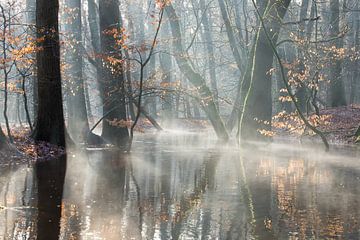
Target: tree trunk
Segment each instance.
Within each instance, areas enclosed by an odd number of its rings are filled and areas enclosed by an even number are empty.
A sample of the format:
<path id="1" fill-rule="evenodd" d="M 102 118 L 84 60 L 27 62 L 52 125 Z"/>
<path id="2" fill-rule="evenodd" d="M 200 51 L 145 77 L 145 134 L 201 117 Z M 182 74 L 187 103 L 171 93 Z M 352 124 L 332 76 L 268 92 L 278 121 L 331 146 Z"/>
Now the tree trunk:
<path id="1" fill-rule="evenodd" d="M 331 56 L 335 59 L 332 59 L 334 63 L 330 68 L 330 103 L 331 107 L 346 106 L 345 90 L 344 85 L 342 78 L 342 61 L 335 56 Z M 339 0 L 330 0 L 330 5 L 331 15 L 330 20 L 331 26 L 330 31 L 331 37 L 339 36 L 340 32 L 340 11 Z M 343 47 L 343 38 L 341 37 L 335 41 L 335 47 L 338 49 Z"/>
<path id="2" fill-rule="evenodd" d="M 120 18 L 119 4 L 118 0 L 100 0 L 99 4 L 101 51 L 106 57 L 102 59 L 103 63 L 101 69 L 101 77 L 99 80 L 100 86 L 100 90 L 103 100 L 103 112 L 106 113 L 115 108 L 115 110 L 104 119 L 102 136 L 116 146 L 124 146 L 128 143 L 129 135 L 126 125 L 122 124 L 116 126 L 119 121 L 126 121 L 127 117 L 125 99 L 125 89 L 123 71 L 123 66 L 121 52 L 121 46 L 117 46 L 116 40 L 111 33 L 115 32 L 119 33 L 121 30 L 121 26 L 119 22 Z M 111 63 L 105 59 L 108 58 L 113 58 L 118 60 L 118 62 L 109 64 Z"/>
<path id="3" fill-rule="evenodd" d="M 237 88 L 236 95 L 232 111 L 228 120 L 226 126 L 229 132 L 231 132 L 235 126 L 239 119 L 240 112 L 242 111 L 244 97 L 241 92 L 242 85 L 244 80 L 244 76 L 246 73 L 249 64 L 250 64 L 247 60 L 249 56 L 249 51 L 243 50 L 241 56 L 239 50 L 243 49 L 247 49 L 249 42 L 249 34 L 247 28 L 247 18 L 246 13 L 247 9 L 247 0 L 243 0 L 243 9 L 242 13 L 245 17 L 244 25 L 245 31 L 245 42 L 241 48 L 238 48 L 235 39 L 234 35 L 226 8 L 223 0 L 218 0 L 222 17 L 224 21 L 229 42 L 235 60 L 237 65 L 240 72 L 239 81 Z M 239 22 L 239 12 L 237 11 L 236 18 L 237 18 L 236 22 Z M 237 26 L 240 26 L 240 23 L 237 23 Z M 246 60 L 241 60 L 245 58 Z"/>
<path id="4" fill-rule="evenodd" d="M 2 151 L 8 149 L 9 145 L 9 143 L 1 127 L 0 128 L 0 150 Z"/>
<path id="5" fill-rule="evenodd" d="M 306 36 L 305 27 L 305 20 L 304 20 L 307 16 L 308 9 L 309 5 L 309 0 L 302 0 L 299 17 L 299 35 L 301 39 L 305 41 Z M 308 93 L 307 89 L 306 84 L 307 83 L 303 82 L 303 85 L 298 87 L 296 93 L 297 100 L 299 104 L 300 109 L 302 112 L 306 111 L 307 107 L 307 103 Z M 298 58 L 300 61 L 300 65 L 298 69 L 298 73 L 302 73 L 305 71 L 305 67 L 303 63 L 304 55 L 302 49 L 298 49 Z"/>
<path id="6" fill-rule="evenodd" d="M 209 70 L 210 82 L 211 90 L 213 94 L 214 101 L 217 108 L 219 111 L 219 104 L 218 93 L 217 80 L 216 71 L 215 56 L 213 44 L 212 27 L 211 15 L 206 12 L 204 12 L 203 15 L 204 38 L 204 39 L 206 46 L 208 56 L 209 66 Z M 200 2 L 200 6 L 203 11 L 207 10 L 205 5 L 205 1 L 201 0 Z"/>
<path id="7" fill-rule="evenodd" d="M 267 73 L 273 67 L 273 51 L 262 26 L 260 24 L 249 57 L 249 65 L 243 81 L 242 90 L 242 94 L 244 101 L 243 111 L 240 122 L 239 131 L 241 138 L 245 140 L 261 140 L 265 138 L 258 130 L 271 130 L 272 112 L 272 89 L 271 76 Z M 268 32 L 271 27 L 271 38 L 273 42 L 277 42 L 278 37 L 281 27 L 281 21 L 284 17 L 290 3 L 290 0 L 284 0 L 280 1 L 274 0 L 268 0 L 263 4 L 266 4 L 265 17 L 265 23 Z"/>
<path id="8" fill-rule="evenodd" d="M 165 9 L 169 19 L 172 33 L 175 53 L 175 58 L 179 68 L 186 77 L 192 84 L 193 86 L 197 88 L 198 93 L 200 96 L 200 104 L 210 121 L 216 133 L 219 138 L 224 140 L 228 140 L 229 136 L 226 129 L 224 124 L 220 116 L 213 98 L 213 95 L 210 90 L 206 85 L 205 79 L 197 72 L 193 68 L 189 62 L 188 63 L 187 57 L 182 45 L 182 38 L 180 28 L 180 24 L 179 19 L 172 5 L 168 4 Z"/>
<path id="9" fill-rule="evenodd" d="M 59 4 L 57 0 L 37 0 L 36 11 L 36 23 L 38 31 L 37 34 L 38 39 L 43 39 L 43 41 L 39 41 L 39 47 L 42 49 L 36 54 L 37 64 L 38 94 L 38 112 L 33 135 L 34 139 L 40 141 L 44 141 L 61 146 L 65 146 L 65 131 L 63 111 L 61 83 L 60 66 L 60 51 L 59 42 L 58 19 L 58 14 Z"/>
<path id="10" fill-rule="evenodd" d="M 360 64 L 358 63 L 360 63 L 359 59 L 355 59 L 353 63 L 351 63 L 353 68 L 353 75 L 351 80 L 350 97 L 349 96 L 350 102 L 348 103 L 352 104 L 355 103 L 358 90 L 358 83 L 360 75 L 360 69 L 359 71 Z M 359 13 L 353 13 L 353 18 L 354 44 L 355 52 L 359 52 L 360 50 L 360 17 Z M 357 0 L 355 8 L 358 9 L 359 5 L 360 5 L 358 1 Z"/>
<path id="11" fill-rule="evenodd" d="M 69 65 L 67 72 L 69 80 L 68 99 L 67 97 L 68 105 L 68 128 L 75 141 L 80 142 L 84 141 L 89 131 L 89 124 L 87 115 L 85 94 L 84 92 L 83 65 L 83 59 L 81 54 L 82 44 L 82 30 L 81 7 L 81 0 L 67 0 L 66 2 L 68 10 L 71 10 L 67 17 L 68 23 L 66 27 L 68 34 L 67 44 L 68 48 L 66 52 L 66 61 Z"/>
<path id="12" fill-rule="evenodd" d="M 171 119 L 173 116 L 173 98 L 171 94 L 169 92 L 172 88 L 171 84 L 172 80 L 172 58 L 169 54 L 165 53 L 163 53 L 159 55 L 159 59 L 160 67 L 162 72 L 161 81 L 161 87 L 165 89 L 165 90 L 161 96 L 162 102 L 163 118 L 165 122 L 165 125 L 170 123 Z M 164 21 L 161 30 L 161 34 L 163 38 L 167 39 L 170 34 L 171 34 L 170 29 L 169 23 L 166 21 Z M 170 48 L 169 48 L 167 43 L 164 43 L 162 47 L 164 50 L 164 52 L 168 52 Z"/>

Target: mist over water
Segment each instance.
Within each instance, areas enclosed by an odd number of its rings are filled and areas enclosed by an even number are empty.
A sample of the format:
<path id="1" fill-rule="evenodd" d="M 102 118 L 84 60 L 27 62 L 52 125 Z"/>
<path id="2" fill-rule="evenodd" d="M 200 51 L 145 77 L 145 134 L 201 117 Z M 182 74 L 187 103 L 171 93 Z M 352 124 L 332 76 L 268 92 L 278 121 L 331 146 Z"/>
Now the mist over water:
<path id="1" fill-rule="evenodd" d="M 81 150 L 68 156 L 67 172 L 61 209 L 61 239 L 240 239 L 316 239 L 333 238 L 356 239 L 360 237 L 359 227 L 360 167 L 358 160 L 359 153 L 354 149 L 337 148 L 326 154 L 319 148 L 313 148 L 296 145 L 275 144 L 259 145 L 241 149 L 231 146 L 219 144 L 215 139 L 203 134 L 191 133 L 175 134 L 163 133 L 158 135 L 152 134 L 144 134 L 137 137 L 131 154 L 125 155 L 116 151 L 95 149 Z M 0 239 L 35 239 L 37 217 L 36 200 L 32 169 L 25 166 L 1 166 L 0 193 Z"/>

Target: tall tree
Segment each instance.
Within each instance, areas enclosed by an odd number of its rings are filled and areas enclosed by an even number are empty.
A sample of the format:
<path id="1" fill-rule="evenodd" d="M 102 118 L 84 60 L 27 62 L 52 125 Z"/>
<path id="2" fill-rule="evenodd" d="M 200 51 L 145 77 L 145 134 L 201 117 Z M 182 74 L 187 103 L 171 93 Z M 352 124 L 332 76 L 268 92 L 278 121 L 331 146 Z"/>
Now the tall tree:
<path id="1" fill-rule="evenodd" d="M 211 89 L 216 107 L 219 109 L 218 91 L 217 82 L 216 70 L 215 57 L 215 53 L 213 44 L 212 27 L 212 23 L 211 14 L 207 11 L 204 0 L 200 0 L 200 6 L 203 11 L 203 19 L 202 23 L 204 30 L 204 40 L 206 43 L 207 55 L 208 53 L 209 69 L 210 83 Z"/>
<path id="2" fill-rule="evenodd" d="M 66 29 L 68 37 L 67 41 L 66 61 L 69 66 L 67 72 L 69 85 L 67 101 L 68 119 L 68 128 L 74 140 L 79 141 L 83 141 L 89 131 L 89 126 L 86 107 L 86 102 L 84 90 L 85 86 L 83 76 L 83 60 L 81 51 L 82 47 L 82 37 L 81 0 L 66 0 L 66 7 L 70 10 L 66 17 L 67 22 Z"/>
<path id="3" fill-rule="evenodd" d="M 356 59 L 352 64 L 353 71 L 353 75 L 351 80 L 351 84 L 349 102 L 351 104 L 353 104 L 356 100 L 357 95 L 358 91 L 358 85 L 360 73 L 359 66 L 360 66 L 359 62 L 360 63 L 359 59 Z M 357 13 L 353 13 L 353 33 L 354 39 L 353 46 L 356 52 L 360 52 L 360 15 L 357 11 Z M 359 5 L 360 7 L 359 1 L 357 1 L 356 0 L 355 9 L 359 9 Z"/>
<path id="4" fill-rule="evenodd" d="M 26 0 L 26 7 L 27 11 L 26 18 L 26 23 L 31 26 L 35 26 L 36 24 L 36 0 Z M 37 68 L 33 67 L 33 76 L 31 77 L 32 83 L 32 90 L 33 90 L 32 94 L 33 100 L 33 112 L 34 120 L 36 117 L 38 100 L 37 87 L 38 89 L 37 83 L 37 79 L 34 75 L 36 69 Z M 34 28 L 29 28 L 30 32 L 29 31 L 29 35 L 36 37 L 34 32 L 33 29 Z"/>
<path id="5" fill-rule="evenodd" d="M 333 66 L 330 67 L 330 105 L 333 107 L 343 106 L 346 105 L 345 91 L 344 84 L 342 78 L 342 60 L 338 59 L 335 53 L 332 57 L 333 57 Z M 338 49 L 343 48 L 343 39 L 340 35 L 340 7 L 339 0 L 330 0 L 330 9 L 331 13 L 330 20 L 330 31 L 331 37 L 340 37 L 335 40 L 335 44 L 334 46 Z"/>
<path id="6" fill-rule="evenodd" d="M 49 142 L 61 146 L 65 146 L 65 128 L 63 112 L 61 83 L 60 64 L 60 51 L 59 40 L 58 17 L 59 4 L 57 0 L 37 0 L 36 5 L 36 18 L 37 36 L 40 49 L 36 54 L 37 66 L 38 92 L 38 112 L 33 135 L 34 139 L 37 140 Z"/>
<path id="7" fill-rule="evenodd" d="M 305 19 L 307 16 L 308 9 L 309 5 L 309 0 L 302 0 L 299 17 L 299 35 L 304 41 L 306 37 L 306 30 L 305 32 L 306 23 Z M 299 103 L 300 108 L 303 112 L 306 110 L 307 94 L 307 89 L 305 85 L 303 85 L 298 87 L 296 94 L 297 99 Z M 305 67 L 303 63 L 304 55 L 303 51 L 299 48 L 298 54 L 298 58 L 300 61 L 299 72 L 302 73 L 305 71 Z"/>
<path id="8" fill-rule="evenodd" d="M 173 65 L 171 56 L 167 53 L 163 54 L 165 53 L 159 55 L 160 69 L 161 67 L 162 75 L 161 80 L 162 80 L 160 85 L 166 89 L 168 91 L 164 91 L 164 93 L 162 97 L 162 108 L 164 116 L 162 117 L 164 118 L 166 123 L 165 124 L 169 123 L 173 114 L 173 98 L 171 94 L 169 92 L 171 89 L 172 75 L 172 71 L 171 70 Z M 165 52 L 169 52 L 168 39 L 170 35 L 171 35 L 169 23 L 165 20 L 161 29 L 161 34 L 164 40 L 164 44 L 162 45 Z"/>
<path id="9" fill-rule="evenodd" d="M 117 43 L 117 39 L 113 36 L 122 32 L 121 31 L 119 4 L 118 0 L 100 0 L 99 3 L 100 29 L 101 51 L 104 56 L 102 59 L 101 77 L 99 80 L 100 89 L 103 101 L 103 112 L 106 116 L 103 122 L 103 129 L 102 136 L 113 144 L 119 146 L 124 146 L 128 143 L 129 137 L 129 133 L 127 127 L 120 121 L 126 121 L 127 117 L 125 99 L 125 89 L 123 69 L 123 64 L 121 52 L 121 47 Z"/>
<path id="10" fill-rule="evenodd" d="M 242 87 L 242 93 L 244 105 L 240 120 L 239 131 L 242 139 L 251 140 L 258 140 L 263 139 L 263 135 L 258 130 L 270 130 L 272 117 L 272 87 L 271 76 L 267 73 L 272 67 L 274 54 L 266 35 L 265 31 L 261 24 L 260 24 L 256 34 L 250 54 L 248 62 L 247 72 L 244 76 Z M 281 21 L 285 16 L 291 0 L 267 0 L 262 3 L 266 6 L 263 12 L 264 19 L 266 20 L 265 25 L 266 29 L 271 29 L 270 36 L 273 42 L 277 42 L 278 37 L 281 29 Z"/>

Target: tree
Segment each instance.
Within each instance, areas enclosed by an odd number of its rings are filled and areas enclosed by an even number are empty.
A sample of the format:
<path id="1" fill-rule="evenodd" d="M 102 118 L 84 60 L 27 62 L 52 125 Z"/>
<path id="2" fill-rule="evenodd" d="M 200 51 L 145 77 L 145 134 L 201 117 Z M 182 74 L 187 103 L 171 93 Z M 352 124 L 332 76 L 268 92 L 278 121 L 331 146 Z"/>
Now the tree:
<path id="1" fill-rule="evenodd" d="M 67 109 L 68 111 L 68 128 L 73 138 L 77 141 L 83 141 L 89 132 L 89 124 L 87 115 L 85 94 L 84 92 L 85 84 L 84 86 L 83 71 L 82 44 L 82 37 L 81 0 L 67 0 L 66 2 L 69 12 L 66 17 L 67 24 L 66 27 L 68 38 L 66 42 L 67 50 L 65 53 L 66 62 L 69 66 L 67 71 L 68 83 Z"/>
<path id="2" fill-rule="evenodd" d="M 213 42 L 213 38 L 211 29 L 212 27 L 212 21 L 211 16 L 207 10 L 205 5 L 205 1 L 201 0 L 200 2 L 200 6 L 203 11 L 203 23 L 202 23 L 204 30 L 204 40 L 206 43 L 206 47 L 208 56 L 209 70 L 210 81 L 211 91 L 212 91 L 215 104 L 219 111 L 219 104 L 218 93 L 217 80 L 216 71 L 215 56 Z"/>
<path id="3" fill-rule="evenodd" d="M 123 67 L 123 62 L 121 52 L 121 46 L 118 45 L 117 40 L 113 35 L 121 34 L 122 28 L 120 22 L 120 17 L 119 4 L 118 0 L 100 0 L 99 4 L 101 52 L 103 54 L 102 61 L 103 63 L 101 69 L 99 82 L 101 95 L 103 100 L 103 114 L 109 113 L 105 118 L 103 122 L 103 129 L 102 136 L 113 144 L 119 146 L 124 146 L 128 143 L 129 137 L 129 133 L 127 127 L 124 123 L 127 119 L 125 99 L 125 89 Z"/>
<path id="4" fill-rule="evenodd" d="M 38 0 L 36 3 L 36 18 L 37 36 L 40 50 L 36 53 L 38 87 L 38 111 L 34 131 L 32 135 L 35 140 L 44 141 L 61 146 L 65 146 L 65 128 L 63 112 L 61 83 L 60 64 L 59 29 L 58 28 L 58 16 L 59 4 L 57 0 Z"/>
<path id="5" fill-rule="evenodd" d="M 182 37 L 180 27 L 180 22 L 173 6 L 169 3 L 165 8 L 167 14 L 170 21 L 171 30 L 174 41 L 173 40 L 175 54 L 175 58 L 178 66 L 182 72 L 197 90 L 199 95 L 199 101 L 201 106 L 205 112 L 211 123 L 217 135 L 221 139 L 228 140 L 229 136 L 220 115 L 213 98 L 213 95 L 208 87 L 207 87 L 205 79 L 197 72 L 194 69 L 188 60 L 187 55 L 184 50 L 182 43 Z"/>
<path id="6" fill-rule="evenodd" d="M 27 12 L 26 17 L 26 22 L 31 26 L 35 26 L 36 24 L 36 0 L 26 0 L 26 8 Z M 38 101 L 38 96 L 37 92 L 38 90 L 37 81 L 36 77 L 32 76 L 31 78 L 32 82 L 32 90 L 33 110 L 33 116 L 35 120 L 36 118 L 37 109 Z M 34 39 L 36 38 L 35 34 L 32 28 L 29 28 L 29 34 L 31 37 L 32 35 Z M 37 71 L 36 70 L 35 67 L 32 68 L 33 72 Z M 32 57 L 35 59 L 35 56 Z"/>
<path id="7" fill-rule="evenodd" d="M 306 34 L 305 29 L 306 23 L 305 19 L 307 15 L 309 4 L 309 0 L 302 0 L 299 17 L 299 30 L 300 34 L 299 34 L 302 39 L 305 39 Z M 307 107 L 307 88 L 304 83 L 303 87 L 302 85 L 297 88 L 296 96 L 298 100 L 301 111 L 306 111 Z M 298 51 L 298 58 L 300 61 L 299 72 L 303 72 L 305 69 L 305 67 L 303 63 L 304 55 L 303 51 L 300 48 Z"/>
<path id="8" fill-rule="evenodd" d="M 345 106 L 346 104 L 345 91 L 344 84 L 342 78 L 342 61 L 336 58 L 338 57 L 334 53 L 333 59 L 334 65 L 330 67 L 330 104 L 332 107 Z M 330 0 L 330 9 L 331 13 L 330 22 L 331 25 L 330 30 L 331 37 L 339 37 L 339 38 L 335 40 L 335 46 L 337 50 L 343 48 L 343 38 L 338 36 L 340 35 L 340 7 L 339 0 Z"/>
<path id="9" fill-rule="evenodd" d="M 263 27 L 260 24 L 256 34 L 250 54 L 246 73 L 244 77 L 242 88 L 242 92 L 244 107 L 240 118 L 239 133 L 242 139 L 247 140 L 260 140 L 265 137 L 259 132 L 263 130 L 267 131 L 271 129 L 272 113 L 272 87 L 271 76 L 267 73 L 272 67 L 274 54 Z M 271 29 L 271 38 L 274 43 L 276 43 L 281 29 L 281 21 L 284 17 L 290 4 L 290 0 L 283 0 L 279 1 L 275 0 L 268 0 L 264 2 L 265 6 L 263 16 L 266 21 L 264 26 L 268 29 Z"/>

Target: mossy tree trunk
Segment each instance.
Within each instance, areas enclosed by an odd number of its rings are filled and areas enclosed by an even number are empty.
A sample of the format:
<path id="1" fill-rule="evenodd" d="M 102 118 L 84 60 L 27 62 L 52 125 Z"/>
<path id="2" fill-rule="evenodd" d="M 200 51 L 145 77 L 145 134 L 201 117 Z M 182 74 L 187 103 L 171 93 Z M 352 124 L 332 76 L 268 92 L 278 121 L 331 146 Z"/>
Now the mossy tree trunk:
<path id="1" fill-rule="evenodd" d="M 247 140 L 261 140 L 265 138 L 258 130 L 271 130 L 272 112 L 272 87 L 271 76 L 267 73 L 273 67 L 273 51 L 267 38 L 263 27 L 259 25 L 250 54 L 248 62 L 249 62 L 246 73 L 244 77 L 242 88 L 242 93 L 244 106 L 240 119 L 239 132 L 242 139 Z M 281 20 L 284 18 L 291 0 L 268 0 L 264 2 L 266 7 L 264 11 L 265 26 L 267 29 L 271 29 L 271 38 L 273 42 L 277 42 L 278 36 L 281 29 Z"/>

